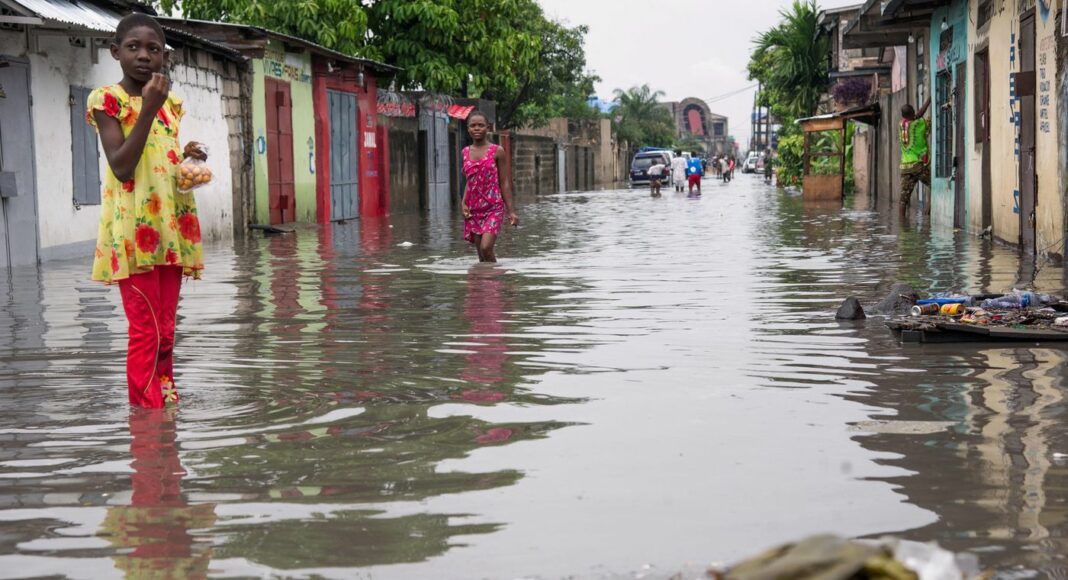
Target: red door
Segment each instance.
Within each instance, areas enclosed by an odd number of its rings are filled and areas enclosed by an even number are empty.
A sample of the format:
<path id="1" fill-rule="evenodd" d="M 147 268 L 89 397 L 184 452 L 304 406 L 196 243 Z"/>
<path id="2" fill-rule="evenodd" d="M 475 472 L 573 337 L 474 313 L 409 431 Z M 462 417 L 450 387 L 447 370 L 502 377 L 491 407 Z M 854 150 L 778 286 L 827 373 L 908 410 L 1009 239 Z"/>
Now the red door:
<path id="1" fill-rule="evenodd" d="M 295 221 L 295 200 L 293 148 L 292 111 L 291 91 L 288 83 L 268 78 L 265 85 L 266 103 L 268 185 L 269 191 L 270 225 Z"/>

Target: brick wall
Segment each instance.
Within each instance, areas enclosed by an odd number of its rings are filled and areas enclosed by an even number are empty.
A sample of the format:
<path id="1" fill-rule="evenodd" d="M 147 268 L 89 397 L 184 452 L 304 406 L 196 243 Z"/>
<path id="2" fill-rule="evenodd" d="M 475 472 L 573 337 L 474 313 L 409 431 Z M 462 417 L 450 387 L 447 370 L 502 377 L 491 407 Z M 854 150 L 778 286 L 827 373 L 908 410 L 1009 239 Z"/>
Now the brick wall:
<path id="1" fill-rule="evenodd" d="M 557 146 L 551 137 L 528 135 L 514 135 L 512 138 L 513 146 L 512 169 L 513 173 L 513 189 L 516 197 L 539 195 L 557 192 Z"/>

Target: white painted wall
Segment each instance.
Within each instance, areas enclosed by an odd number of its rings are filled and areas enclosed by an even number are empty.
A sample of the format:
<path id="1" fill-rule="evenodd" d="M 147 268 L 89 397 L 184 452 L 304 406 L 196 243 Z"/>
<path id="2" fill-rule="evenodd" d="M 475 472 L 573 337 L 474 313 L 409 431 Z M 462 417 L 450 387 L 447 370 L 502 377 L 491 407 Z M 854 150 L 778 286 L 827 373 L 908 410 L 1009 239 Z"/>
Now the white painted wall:
<path id="1" fill-rule="evenodd" d="M 85 103 L 69 104 L 69 86 L 74 85 L 92 88 L 118 82 L 122 76 L 120 68 L 106 49 L 98 49 L 98 64 L 91 63 L 89 48 L 71 46 L 66 37 L 40 37 L 38 53 L 29 56 L 33 105 L 32 112 L 35 136 L 40 247 L 43 256 L 72 256 L 83 244 L 90 248 L 96 238 L 100 211 L 99 206 L 86 206 L 76 209 L 72 201 L 73 175 L 71 144 L 71 115 L 84 116 Z M 172 75 L 172 90 L 185 100 L 186 114 L 181 125 L 180 139 L 195 140 L 208 145 L 212 153 L 209 161 L 215 177 L 214 182 L 198 190 L 197 199 L 202 232 L 205 241 L 232 237 L 232 186 L 227 125 L 223 119 L 222 82 L 217 74 L 184 66 L 175 66 Z M 101 176 L 105 175 L 106 161 L 101 150 Z"/>

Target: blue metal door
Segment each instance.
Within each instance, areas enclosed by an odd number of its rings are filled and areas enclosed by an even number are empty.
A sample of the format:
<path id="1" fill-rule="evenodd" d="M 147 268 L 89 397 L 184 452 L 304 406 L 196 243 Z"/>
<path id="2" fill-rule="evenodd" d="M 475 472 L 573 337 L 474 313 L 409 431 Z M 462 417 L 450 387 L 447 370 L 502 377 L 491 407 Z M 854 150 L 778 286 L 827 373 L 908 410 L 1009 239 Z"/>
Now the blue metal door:
<path id="1" fill-rule="evenodd" d="M 359 217 L 358 196 L 358 155 L 357 101 L 355 94 L 329 90 L 328 94 L 330 131 L 330 159 L 331 219 L 335 221 Z"/>

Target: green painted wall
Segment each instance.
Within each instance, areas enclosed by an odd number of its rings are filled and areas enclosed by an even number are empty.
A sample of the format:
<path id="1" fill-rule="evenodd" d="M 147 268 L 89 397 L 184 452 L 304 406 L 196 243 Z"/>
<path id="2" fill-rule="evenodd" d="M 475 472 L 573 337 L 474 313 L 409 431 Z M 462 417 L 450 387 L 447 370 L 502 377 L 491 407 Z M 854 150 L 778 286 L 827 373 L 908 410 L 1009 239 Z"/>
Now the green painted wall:
<path id="1" fill-rule="evenodd" d="M 283 44 L 272 39 L 263 59 L 254 60 L 253 117 L 255 140 L 254 163 L 255 177 L 256 223 L 269 224 L 268 181 L 266 150 L 266 119 L 265 78 L 272 77 L 289 83 L 292 97 L 292 122 L 294 137 L 293 153 L 295 188 L 296 221 L 314 223 L 316 219 L 316 192 L 313 89 L 311 57 L 309 53 L 285 53 Z"/>

